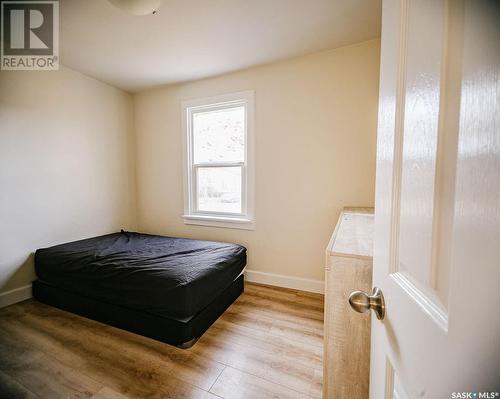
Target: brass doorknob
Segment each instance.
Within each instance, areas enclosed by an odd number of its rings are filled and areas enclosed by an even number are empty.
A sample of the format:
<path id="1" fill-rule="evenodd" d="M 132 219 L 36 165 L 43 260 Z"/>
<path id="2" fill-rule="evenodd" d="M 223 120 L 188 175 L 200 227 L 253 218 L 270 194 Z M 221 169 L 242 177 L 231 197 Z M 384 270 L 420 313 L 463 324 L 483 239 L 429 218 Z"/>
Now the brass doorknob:
<path id="1" fill-rule="evenodd" d="M 365 292 L 361 291 L 355 291 L 350 294 L 349 299 L 349 303 L 353 310 L 359 313 L 365 313 L 372 309 L 375 313 L 378 320 L 383 320 L 385 316 L 385 303 L 383 295 L 381 289 L 377 287 L 374 287 L 371 296 Z"/>

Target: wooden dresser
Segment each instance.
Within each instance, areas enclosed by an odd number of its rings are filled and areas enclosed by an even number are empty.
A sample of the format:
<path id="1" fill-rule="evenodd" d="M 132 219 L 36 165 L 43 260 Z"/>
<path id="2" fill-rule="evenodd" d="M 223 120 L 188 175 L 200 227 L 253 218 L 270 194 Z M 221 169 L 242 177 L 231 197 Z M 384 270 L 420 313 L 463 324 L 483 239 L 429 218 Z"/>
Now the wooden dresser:
<path id="1" fill-rule="evenodd" d="M 345 208 L 341 214 L 326 251 L 325 294 L 325 322 L 323 399 L 367 399 L 369 383 L 370 335 L 370 313 L 364 314 L 358 314 L 351 309 L 348 302 L 348 297 L 352 291 L 360 290 L 371 293 L 372 279 L 373 232 L 373 208 Z"/>

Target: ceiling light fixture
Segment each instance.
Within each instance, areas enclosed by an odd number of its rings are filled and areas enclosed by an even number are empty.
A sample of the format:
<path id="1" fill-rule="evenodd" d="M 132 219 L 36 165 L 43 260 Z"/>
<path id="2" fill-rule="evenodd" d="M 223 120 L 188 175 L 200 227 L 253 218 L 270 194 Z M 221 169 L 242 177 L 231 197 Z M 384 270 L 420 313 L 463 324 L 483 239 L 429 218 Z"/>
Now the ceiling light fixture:
<path id="1" fill-rule="evenodd" d="M 155 14 L 159 8 L 162 0 L 107 0 L 116 7 L 130 14 L 135 15 L 142 15 Z"/>

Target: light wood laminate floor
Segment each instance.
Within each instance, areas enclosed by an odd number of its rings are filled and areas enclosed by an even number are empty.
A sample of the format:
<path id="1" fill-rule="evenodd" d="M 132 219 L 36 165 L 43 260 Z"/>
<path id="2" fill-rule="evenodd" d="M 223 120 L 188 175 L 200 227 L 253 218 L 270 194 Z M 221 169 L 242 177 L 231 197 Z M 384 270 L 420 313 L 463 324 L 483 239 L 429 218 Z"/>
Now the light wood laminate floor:
<path id="1" fill-rule="evenodd" d="M 30 300 L 19 303 L 0 310 L 0 398 L 82 398 L 105 399 L 164 398 L 242 399 L 289 398 L 321 398 L 323 335 L 323 297 L 319 295 L 246 283 L 245 292 L 210 328 L 192 348 L 183 350 L 115 328 Z"/>

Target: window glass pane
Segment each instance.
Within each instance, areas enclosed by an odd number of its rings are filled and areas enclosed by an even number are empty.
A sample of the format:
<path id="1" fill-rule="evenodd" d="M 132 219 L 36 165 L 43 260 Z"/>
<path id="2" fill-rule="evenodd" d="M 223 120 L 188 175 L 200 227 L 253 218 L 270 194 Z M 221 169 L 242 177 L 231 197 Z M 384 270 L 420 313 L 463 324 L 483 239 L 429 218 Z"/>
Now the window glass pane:
<path id="1" fill-rule="evenodd" d="M 202 112 L 195 112 L 193 115 L 193 139 L 194 163 L 217 162 L 244 162 L 245 128 L 245 106 L 238 107 Z"/>
<path id="2" fill-rule="evenodd" d="M 197 183 L 198 210 L 202 211 L 232 213 L 236 213 L 240 214 L 242 212 L 241 189 L 241 176 L 242 170 L 240 166 L 234 167 L 201 167 L 197 168 L 198 185 Z"/>

